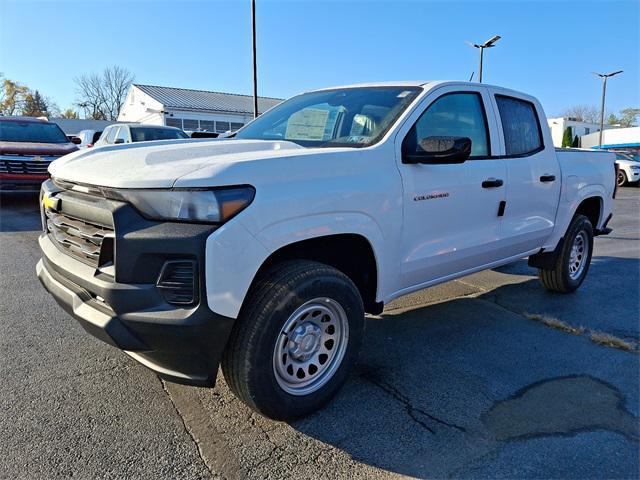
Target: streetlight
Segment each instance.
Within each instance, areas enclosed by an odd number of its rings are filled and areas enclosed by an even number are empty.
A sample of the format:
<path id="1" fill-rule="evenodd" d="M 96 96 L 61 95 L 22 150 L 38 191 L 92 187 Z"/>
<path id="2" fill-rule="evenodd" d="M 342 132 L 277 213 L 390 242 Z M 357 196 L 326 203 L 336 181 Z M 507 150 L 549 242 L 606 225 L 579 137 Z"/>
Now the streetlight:
<path id="1" fill-rule="evenodd" d="M 603 74 L 595 72 L 592 72 L 593 74 L 598 76 L 603 79 L 603 86 L 601 104 L 600 120 L 599 143 L 599 147 L 602 148 L 602 144 L 604 123 L 605 99 L 606 91 L 607 79 L 616 75 L 623 72 L 621 69 L 620 71 L 610 72 L 612 73 Z"/>
<path id="2" fill-rule="evenodd" d="M 502 37 L 498 35 L 495 35 L 486 41 L 482 44 L 477 44 L 466 41 L 471 46 L 480 49 L 479 77 L 479 83 L 482 83 L 483 67 L 483 50 L 486 48 L 491 48 L 495 46 L 494 44 Z"/>
<path id="3" fill-rule="evenodd" d="M 257 69 L 256 46 L 256 31 L 255 8 L 255 0 L 251 0 L 252 29 L 252 42 L 253 64 L 253 94 L 254 114 L 254 118 L 257 118 L 258 114 L 258 107 L 257 84 Z"/>

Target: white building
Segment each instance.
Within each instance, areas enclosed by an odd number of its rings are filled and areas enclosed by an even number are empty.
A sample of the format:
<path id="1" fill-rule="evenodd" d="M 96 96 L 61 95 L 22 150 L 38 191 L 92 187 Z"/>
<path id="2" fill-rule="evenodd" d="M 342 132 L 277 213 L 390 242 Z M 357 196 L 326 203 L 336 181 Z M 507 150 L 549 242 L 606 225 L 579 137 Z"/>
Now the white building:
<path id="1" fill-rule="evenodd" d="M 547 120 L 551 131 L 554 147 L 562 147 L 563 136 L 566 128 L 571 128 L 572 138 L 579 137 L 600 131 L 600 124 L 598 123 L 583 122 L 571 117 L 560 117 L 556 118 L 548 118 Z M 617 126 L 605 125 L 604 129 L 618 128 Z"/>
<path id="2" fill-rule="evenodd" d="M 602 149 L 640 153 L 640 127 L 631 127 L 627 128 L 605 129 L 603 132 Z M 599 148 L 599 133 L 592 133 L 581 137 L 581 148 Z"/>
<path id="3" fill-rule="evenodd" d="M 237 130 L 253 118 L 253 96 L 207 91 L 136 84 L 132 84 L 129 90 L 117 121 L 126 122 L 138 122 L 143 124 L 175 126 L 187 131 L 206 131 L 220 133 Z M 282 99 L 259 97 L 258 102 L 259 114 L 280 103 Z"/>

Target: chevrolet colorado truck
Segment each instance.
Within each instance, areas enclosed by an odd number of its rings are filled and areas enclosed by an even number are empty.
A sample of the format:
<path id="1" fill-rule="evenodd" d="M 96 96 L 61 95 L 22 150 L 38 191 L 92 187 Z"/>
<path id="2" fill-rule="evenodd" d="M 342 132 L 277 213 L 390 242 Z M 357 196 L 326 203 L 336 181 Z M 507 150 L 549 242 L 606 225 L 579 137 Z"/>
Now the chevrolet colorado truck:
<path id="1" fill-rule="evenodd" d="M 116 347 L 166 379 L 193 385 L 214 386 L 219 363 L 231 391 L 252 408 L 273 419 L 293 419 L 313 412 L 330 399 L 342 385 L 356 359 L 363 334 L 365 312 L 379 314 L 388 301 L 430 286 L 527 257 L 546 289 L 564 294 L 576 290 L 587 276 L 595 235 L 608 234 L 616 185 L 613 153 L 555 149 L 540 102 L 528 95 L 484 84 L 434 81 L 367 84 L 307 92 L 275 106 L 227 139 L 146 142 L 79 151 L 54 162 L 41 194 L 43 232 L 38 241 L 43 255 L 36 268 L 40 281 L 62 307 L 91 334 Z"/>

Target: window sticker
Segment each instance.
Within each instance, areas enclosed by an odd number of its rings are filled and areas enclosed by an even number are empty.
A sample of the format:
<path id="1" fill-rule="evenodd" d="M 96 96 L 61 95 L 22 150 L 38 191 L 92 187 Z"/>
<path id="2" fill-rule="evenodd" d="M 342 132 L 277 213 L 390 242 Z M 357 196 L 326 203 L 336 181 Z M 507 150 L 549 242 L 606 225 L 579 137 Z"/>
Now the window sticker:
<path id="1" fill-rule="evenodd" d="M 403 98 L 407 96 L 413 92 L 410 91 L 403 91 L 397 95 L 397 98 Z"/>
<path id="2" fill-rule="evenodd" d="M 323 140 L 328 117 L 330 111 L 321 109 L 307 108 L 293 114 L 288 120 L 285 135 L 285 139 L 296 140 L 313 140 L 318 141 Z"/>

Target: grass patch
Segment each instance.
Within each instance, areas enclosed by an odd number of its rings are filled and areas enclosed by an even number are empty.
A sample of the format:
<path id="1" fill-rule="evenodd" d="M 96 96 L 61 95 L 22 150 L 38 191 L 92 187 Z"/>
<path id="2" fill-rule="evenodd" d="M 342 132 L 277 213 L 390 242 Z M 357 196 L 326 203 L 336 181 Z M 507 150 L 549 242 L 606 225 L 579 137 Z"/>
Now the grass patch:
<path id="1" fill-rule="evenodd" d="M 590 337 L 591 341 L 595 343 L 611 347 L 629 351 L 634 351 L 635 349 L 631 343 L 624 340 L 620 338 L 604 332 L 596 331 L 590 331 Z"/>
<path id="2" fill-rule="evenodd" d="M 552 328 L 576 335 L 582 335 L 586 330 L 582 327 L 574 327 L 554 317 L 546 315 L 524 313 L 524 316 L 529 319 L 540 322 L 549 327 Z"/>

